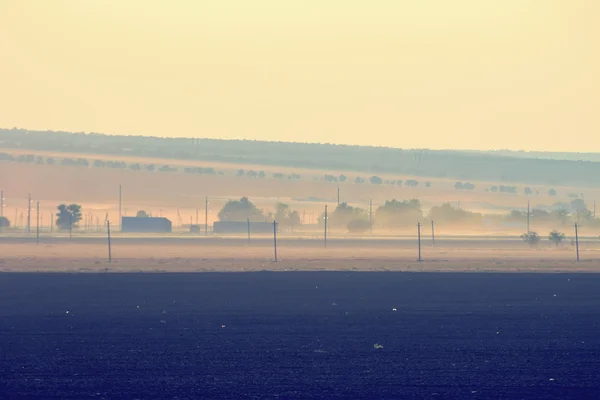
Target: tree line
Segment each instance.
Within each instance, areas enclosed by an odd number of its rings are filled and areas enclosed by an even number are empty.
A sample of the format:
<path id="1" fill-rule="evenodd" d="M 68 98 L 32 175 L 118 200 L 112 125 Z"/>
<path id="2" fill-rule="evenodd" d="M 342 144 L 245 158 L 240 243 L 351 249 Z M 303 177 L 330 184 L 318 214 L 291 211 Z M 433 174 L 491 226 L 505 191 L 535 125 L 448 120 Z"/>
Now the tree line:
<path id="1" fill-rule="evenodd" d="M 595 157 L 593 161 L 578 159 L 563 160 L 537 157 L 507 152 L 498 153 L 468 151 L 409 149 L 321 144 L 270 142 L 246 140 L 229 140 L 107 135 L 96 133 L 80 133 L 45 131 L 33 131 L 14 128 L 0 130 L 3 148 L 13 148 L 83 153 L 209 161 L 334 170 L 352 171 L 367 174 L 392 174 L 480 181 L 490 181 L 557 186 L 592 186 L 600 184 L 600 161 Z"/>

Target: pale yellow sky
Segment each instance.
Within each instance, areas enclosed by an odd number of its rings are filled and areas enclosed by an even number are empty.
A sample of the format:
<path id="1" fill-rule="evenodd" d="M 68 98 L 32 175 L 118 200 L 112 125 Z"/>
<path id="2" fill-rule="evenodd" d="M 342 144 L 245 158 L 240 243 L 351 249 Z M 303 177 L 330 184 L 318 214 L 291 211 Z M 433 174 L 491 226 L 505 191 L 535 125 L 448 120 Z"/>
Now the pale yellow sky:
<path id="1" fill-rule="evenodd" d="M 171 136 L 183 136 L 382 145 L 409 148 L 501 148 L 564 151 L 600 151 L 600 1 L 592 0 L 233 0 L 185 0 L 171 1 L 127 0 L 0 0 L 0 127 Z"/>

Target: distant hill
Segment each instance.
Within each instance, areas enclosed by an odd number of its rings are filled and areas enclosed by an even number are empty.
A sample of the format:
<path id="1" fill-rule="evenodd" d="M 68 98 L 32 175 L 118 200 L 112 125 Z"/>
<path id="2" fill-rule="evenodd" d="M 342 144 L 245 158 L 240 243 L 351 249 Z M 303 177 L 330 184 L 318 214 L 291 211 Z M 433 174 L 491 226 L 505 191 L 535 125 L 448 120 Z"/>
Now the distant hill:
<path id="1" fill-rule="evenodd" d="M 600 186 L 600 155 L 594 154 L 493 151 L 411 150 L 381 147 L 258 141 L 179 138 L 166 138 L 139 136 L 121 136 L 92 133 L 78 133 L 13 129 L 0 129 L 0 147 L 62 152 L 167 158 L 189 160 L 217 161 L 222 162 L 325 169 L 343 172 L 384 173 L 468 180 L 551 185 Z"/>

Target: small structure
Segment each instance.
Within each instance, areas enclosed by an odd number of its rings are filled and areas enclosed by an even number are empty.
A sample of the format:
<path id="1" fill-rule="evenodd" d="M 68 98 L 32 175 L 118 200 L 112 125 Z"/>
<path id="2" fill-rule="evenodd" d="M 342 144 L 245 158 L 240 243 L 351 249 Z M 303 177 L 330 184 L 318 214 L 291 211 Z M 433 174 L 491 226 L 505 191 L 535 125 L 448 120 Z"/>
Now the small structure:
<path id="1" fill-rule="evenodd" d="M 248 221 L 228 221 L 226 222 L 220 221 L 218 222 L 214 222 L 213 227 L 213 232 L 216 234 L 247 234 L 248 230 Z M 252 234 L 273 234 L 273 222 L 254 222 L 250 221 L 250 230 Z M 278 231 L 278 224 L 277 229 Z"/>
<path id="2" fill-rule="evenodd" d="M 199 233 L 202 231 L 204 231 L 204 226 L 206 225 L 195 224 L 193 224 L 189 226 L 190 228 L 190 233 Z"/>
<path id="3" fill-rule="evenodd" d="M 172 224 L 169 219 L 162 217 L 122 217 L 121 231 L 129 233 L 172 233 Z"/>

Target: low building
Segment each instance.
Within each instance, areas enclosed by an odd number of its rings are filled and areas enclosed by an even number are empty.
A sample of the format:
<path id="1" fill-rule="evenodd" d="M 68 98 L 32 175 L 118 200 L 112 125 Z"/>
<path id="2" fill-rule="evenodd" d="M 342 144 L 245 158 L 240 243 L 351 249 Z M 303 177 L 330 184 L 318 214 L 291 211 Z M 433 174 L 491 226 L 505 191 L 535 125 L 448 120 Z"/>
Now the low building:
<path id="1" fill-rule="evenodd" d="M 121 231 L 128 233 L 172 233 L 172 224 L 169 219 L 162 217 L 122 217 Z"/>
<path id="2" fill-rule="evenodd" d="M 248 221 L 229 221 L 225 222 L 219 221 L 213 223 L 213 232 L 216 234 L 246 234 L 248 231 Z M 274 230 L 272 222 L 254 222 L 250 221 L 250 230 L 251 234 L 273 234 L 273 230 Z"/>

